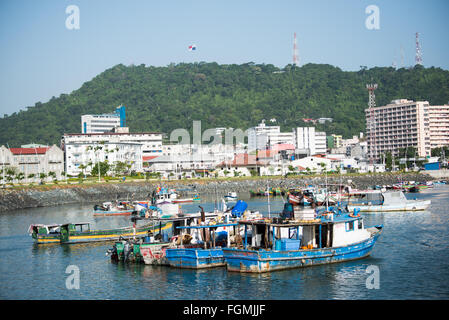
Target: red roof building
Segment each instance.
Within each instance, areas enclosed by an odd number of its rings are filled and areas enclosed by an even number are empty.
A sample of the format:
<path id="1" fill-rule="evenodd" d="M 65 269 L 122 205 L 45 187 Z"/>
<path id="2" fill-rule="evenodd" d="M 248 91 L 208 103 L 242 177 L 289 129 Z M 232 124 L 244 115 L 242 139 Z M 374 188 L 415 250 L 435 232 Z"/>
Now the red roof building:
<path id="1" fill-rule="evenodd" d="M 256 161 L 256 156 L 254 155 L 250 155 L 246 153 L 242 154 L 237 154 L 232 161 L 227 161 L 223 162 L 218 166 L 220 167 L 224 167 L 228 166 L 233 167 L 251 167 L 260 166 L 264 166 L 268 163 L 265 161 Z"/>
<path id="2" fill-rule="evenodd" d="M 13 155 L 26 155 L 41 154 L 45 154 L 51 148 L 49 147 L 39 147 L 37 148 L 11 148 L 9 149 Z"/>

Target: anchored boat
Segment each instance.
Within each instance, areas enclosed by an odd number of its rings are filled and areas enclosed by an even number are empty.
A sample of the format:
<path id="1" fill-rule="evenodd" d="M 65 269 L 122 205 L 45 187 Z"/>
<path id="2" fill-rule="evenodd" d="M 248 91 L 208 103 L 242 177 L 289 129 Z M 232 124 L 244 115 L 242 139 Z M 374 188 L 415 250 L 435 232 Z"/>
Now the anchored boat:
<path id="1" fill-rule="evenodd" d="M 257 211 L 247 210 L 247 204 L 240 199 L 235 206 L 228 210 L 224 202 L 223 211 L 205 212 L 200 205 L 200 212 L 194 213 L 179 213 L 173 216 L 161 215 L 153 211 L 141 212 L 141 216 L 133 218 L 135 220 L 148 219 L 156 225 L 164 223 L 171 223 L 172 227 L 166 229 L 160 226 L 158 233 L 150 233 L 143 237 L 132 239 L 117 241 L 113 248 L 108 250 L 112 260 L 131 262 L 143 262 L 146 264 L 169 265 L 166 253 L 167 249 L 190 249 L 199 248 L 203 249 L 214 241 L 222 246 L 228 245 L 227 238 L 237 236 L 234 229 L 221 225 L 224 223 L 234 223 L 238 219 L 252 220 L 263 219 L 262 215 Z M 210 232 L 202 230 L 206 227 L 213 228 L 214 239 L 210 238 Z M 200 228 L 194 228 L 201 225 L 204 225 Z"/>
<path id="2" fill-rule="evenodd" d="M 133 226 L 113 229 L 91 230 L 90 223 L 87 222 L 83 223 L 72 223 L 56 225 L 50 225 L 34 224 L 29 227 L 28 231 L 36 243 L 40 244 L 49 243 L 59 243 L 64 244 L 79 243 L 103 241 L 112 241 L 117 240 L 120 238 L 127 239 L 146 235 L 150 230 L 154 232 L 158 228 L 152 224 L 148 224 L 136 227 L 135 223 Z M 164 228 L 168 227 L 168 224 L 164 224 L 160 227 Z"/>
<path id="3" fill-rule="evenodd" d="M 257 273 L 267 272 L 292 268 L 340 262 L 363 258 L 369 255 L 382 231 L 383 226 L 377 226 L 365 228 L 363 218 L 358 214 L 339 213 L 340 211 L 325 212 L 316 216 L 313 209 L 308 209 L 303 215 L 294 220 L 286 219 L 274 219 L 266 221 L 239 221 L 239 224 L 244 226 L 245 230 L 244 242 L 241 247 L 228 247 L 222 249 L 228 270 L 231 271 Z M 249 240 L 248 232 L 250 228 L 252 235 Z"/>
<path id="4" fill-rule="evenodd" d="M 389 192 L 381 192 L 373 193 L 369 194 L 373 200 L 360 203 L 352 204 L 348 204 L 348 210 L 351 211 L 359 207 L 361 212 L 379 212 L 402 211 L 416 211 L 425 210 L 431 205 L 431 200 L 408 200 L 402 191 L 393 191 Z M 375 195 L 378 199 L 374 199 Z"/>
<path id="5" fill-rule="evenodd" d="M 237 193 L 235 192 L 228 192 L 224 197 L 225 200 L 228 201 L 234 201 L 238 199 Z"/>
<path id="6" fill-rule="evenodd" d="M 103 205 L 95 205 L 94 208 L 94 216 L 112 216 L 127 215 L 131 215 L 135 211 L 134 206 L 128 201 L 118 201 L 114 204 L 111 202 L 105 202 L 101 204 Z"/>
<path id="7" fill-rule="evenodd" d="M 182 245 L 177 248 L 170 248 L 166 249 L 166 258 L 170 267 L 198 269 L 225 266 L 226 264 L 223 254 L 222 246 L 216 246 L 216 233 L 218 228 L 228 228 L 238 226 L 238 223 L 226 223 L 224 224 L 189 226 L 178 227 L 178 229 L 189 230 L 196 230 L 200 231 L 204 240 L 202 247 L 197 247 L 193 248 Z M 223 245 L 229 244 L 229 232 L 226 232 L 226 241 Z"/>
<path id="8" fill-rule="evenodd" d="M 201 215 L 197 214 L 186 214 L 181 217 L 159 218 L 151 218 L 152 222 L 160 227 L 154 232 L 149 232 L 146 236 L 135 239 L 121 240 L 116 242 L 112 249 L 108 250 L 112 260 L 130 262 L 144 262 L 145 264 L 160 265 L 168 265 L 165 252 L 168 247 L 174 248 L 181 244 L 187 245 L 187 240 L 179 238 L 180 230 L 175 227 L 186 225 L 196 225 Z M 206 220 L 216 218 L 217 214 L 207 213 L 202 218 Z M 190 241 L 188 246 L 193 247 L 198 246 Z M 162 227 L 164 224 L 171 227 L 167 228 Z"/>

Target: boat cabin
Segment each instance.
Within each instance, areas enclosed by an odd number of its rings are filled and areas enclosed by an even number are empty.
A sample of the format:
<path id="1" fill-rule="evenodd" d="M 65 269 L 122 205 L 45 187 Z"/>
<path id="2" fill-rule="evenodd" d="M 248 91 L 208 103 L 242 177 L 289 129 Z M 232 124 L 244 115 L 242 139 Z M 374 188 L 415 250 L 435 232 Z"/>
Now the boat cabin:
<path id="1" fill-rule="evenodd" d="M 66 231 L 70 233 L 89 232 L 91 231 L 90 227 L 90 223 L 86 222 L 81 222 L 83 223 L 70 223 L 61 225 L 61 232 L 64 233 L 62 232 Z"/>
<path id="2" fill-rule="evenodd" d="M 368 191 L 358 192 L 349 193 L 348 196 L 348 203 L 350 204 L 367 205 L 379 205 L 383 203 L 384 202 L 384 198 L 381 191 L 379 190 L 372 190 Z"/>
<path id="3" fill-rule="evenodd" d="M 217 243 L 217 230 L 226 230 L 226 242 L 220 242 L 220 246 L 230 246 L 230 234 L 232 229 L 233 234 L 237 234 L 236 227 L 240 224 L 236 223 L 222 223 L 224 224 L 206 225 L 184 226 L 177 227 L 177 229 L 181 230 L 181 236 L 188 234 L 202 242 L 204 246 L 204 249 L 211 249 L 216 247 Z"/>
<path id="4" fill-rule="evenodd" d="M 244 225 L 245 229 L 244 234 L 244 249 L 262 250 L 260 249 L 282 251 L 295 250 L 318 249 L 342 246 L 370 238 L 370 233 L 364 229 L 363 219 L 359 216 L 351 216 L 347 214 L 336 215 L 331 214 L 314 220 L 297 222 L 293 220 L 274 220 L 273 222 L 255 221 L 240 221 L 239 223 Z"/>
<path id="5" fill-rule="evenodd" d="M 34 224 L 29 226 L 28 233 L 31 234 L 50 235 L 55 235 L 60 233 L 60 228 L 61 224 L 52 224 L 48 225 L 40 224 Z"/>

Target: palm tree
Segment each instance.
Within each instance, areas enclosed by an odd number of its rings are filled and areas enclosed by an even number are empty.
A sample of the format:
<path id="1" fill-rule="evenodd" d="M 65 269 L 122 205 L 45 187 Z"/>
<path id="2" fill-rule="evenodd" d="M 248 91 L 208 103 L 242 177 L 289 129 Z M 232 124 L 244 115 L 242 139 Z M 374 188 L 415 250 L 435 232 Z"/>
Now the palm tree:
<path id="1" fill-rule="evenodd" d="M 56 173 L 52 171 L 51 170 L 48 174 L 48 176 L 53 178 L 53 181 L 56 181 Z"/>
<path id="2" fill-rule="evenodd" d="M 17 168 L 13 167 L 7 167 L 6 172 L 6 180 L 10 183 L 12 183 L 14 179 L 17 174 L 18 173 Z"/>
<path id="3" fill-rule="evenodd" d="M 44 179 L 48 176 L 44 173 L 40 173 L 40 176 L 39 176 L 41 180 L 41 184 L 44 184 Z"/>
<path id="4" fill-rule="evenodd" d="M 33 179 L 34 181 L 35 174 L 33 173 L 31 174 L 30 174 L 26 177 L 29 179 Z M 33 183 L 32 181 L 31 183 Z"/>
<path id="5" fill-rule="evenodd" d="M 18 182 L 19 182 L 20 185 L 21 183 L 21 182 L 25 177 L 24 173 L 20 172 L 18 173 L 17 173 L 15 177 Z"/>
<path id="6" fill-rule="evenodd" d="M 80 164 L 79 167 L 80 170 L 81 168 L 83 176 L 85 177 L 84 170 L 88 167 L 86 165 L 82 164 Z"/>

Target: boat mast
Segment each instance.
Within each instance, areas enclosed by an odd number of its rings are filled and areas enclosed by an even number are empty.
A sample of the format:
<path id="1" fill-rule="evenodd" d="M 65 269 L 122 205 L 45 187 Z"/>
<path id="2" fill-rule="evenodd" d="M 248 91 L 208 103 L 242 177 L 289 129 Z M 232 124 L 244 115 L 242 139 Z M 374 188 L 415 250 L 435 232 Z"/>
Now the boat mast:
<path id="1" fill-rule="evenodd" d="M 267 181 L 267 194 L 268 210 L 268 217 L 271 218 L 270 205 L 270 196 L 269 189 L 268 178 Z"/>
<path id="2" fill-rule="evenodd" d="M 328 211 L 329 197 L 328 182 L 327 178 L 327 174 L 326 165 L 325 167 L 325 173 L 326 189 L 326 211 Z"/>

